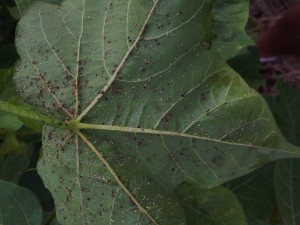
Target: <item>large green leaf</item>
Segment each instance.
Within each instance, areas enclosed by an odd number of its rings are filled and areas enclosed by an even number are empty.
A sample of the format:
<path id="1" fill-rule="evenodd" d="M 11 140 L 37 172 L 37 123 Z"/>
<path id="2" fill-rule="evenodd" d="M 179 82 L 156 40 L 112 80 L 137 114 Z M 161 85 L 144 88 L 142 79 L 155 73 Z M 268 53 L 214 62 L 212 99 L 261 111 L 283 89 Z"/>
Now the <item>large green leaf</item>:
<path id="1" fill-rule="evenodd" d="M 40 225 L 42 221 L 42 210 L 37 198 L 27 189 L 12 183 L 0 180 L 0 225 L 18 225 L 22 224 L 31 225 Z"/>
<path id="2" fill-rule="evenodd" d="M 61 120 L 61 128 L 46 125 L 43 130 L 43 155 L 38 166 L 38 171 L 54 197 L 59 221 L 63 224 L 175 224 L 186 224 L 184 211 L 174 191 L 181 182 L 189 182 L 203 188 L 210 188 L 245 174 L 270 161 L 281 158 L 299 157 L 299 149 L 287 143 L 280 133 L 264 100 L 243 81 L 221 58 L 204 43 L 211 43 L 214 50 L 214 13 L 227 13 L 220 8 L 218 12 L 211 11 L 216 1 L 185 0 L 133 1 L 65 0 L 60 6 L 41 3 L 33 4 L 19 24 L 17 31 L 17 48 L 22 60 L 16 71 L 16 83 L 19 92 L 26 101 L 34 105 L 47 115 Z"/>
<path id="3" fill-rule="evenodd" d="M 291 160 L 281 160 L 276 163 L 275 172 L 275 185 L 278 204 L 283 218 L 286 225 L 295 225 L 300 223 L 300 159 L 293 159 Z M 268 97 L 267 99 L 274 113 L 282 131 L 288 140 L 297 145 L 300 146 L 300 93 L 287 85 L 279 82 L 280 95 L 276 97 Z"/>
<path id="4" fill-rule="evenodd" d="M 221 186 L 213 189 L 208 190 L 200 189 L 188 184 L 181 184 L 176 191 L 177 194 L 181 200 L 183 206 L 184 206 L 188 220 L 188 224 L 211 225 L 246 225 L 246 219 L 243 211 L 238 201 L 233 193 L 227 189 Z"/>

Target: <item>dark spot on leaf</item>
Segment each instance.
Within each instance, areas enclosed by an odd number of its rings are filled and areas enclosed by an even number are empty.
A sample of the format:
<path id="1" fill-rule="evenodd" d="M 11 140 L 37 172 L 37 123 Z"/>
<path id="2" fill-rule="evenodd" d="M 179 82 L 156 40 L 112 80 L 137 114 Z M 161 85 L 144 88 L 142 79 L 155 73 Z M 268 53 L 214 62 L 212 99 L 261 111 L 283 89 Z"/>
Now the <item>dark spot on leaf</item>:
<path id="1" fill-rule="evenodd" d="M 216 155 L 212 158 L 211 162 L 216 165 L 221 166 L 222 161 L 222 157 L 220 155 Z"/>
<path id="2" fill-rule="evenodd" d="M 205 94 L 201 94 L 200 99 L 203 100 L 207 100 L 208 98 Z"/>
<path id="3" fill-rule="evenodd" d="M 142 73 L 146 71 L 145 67 L 140 67 L 139 71 L 140 69 L 140 73 L 141 71 Z"/>
<path id="4" fill-rule="evenodd" d="M 124 92 L 124 88 L 121 86 L 115 86 L 114 88 L 113 86 L 112 92 L 115 94 L 120 94 Z"/>
<path id="5" fill-rule="evenodd" d="M 162 120 L 164 123 L 168 123 L 172 117 L 172 113 L 167 113 L 162 119 Z"/>

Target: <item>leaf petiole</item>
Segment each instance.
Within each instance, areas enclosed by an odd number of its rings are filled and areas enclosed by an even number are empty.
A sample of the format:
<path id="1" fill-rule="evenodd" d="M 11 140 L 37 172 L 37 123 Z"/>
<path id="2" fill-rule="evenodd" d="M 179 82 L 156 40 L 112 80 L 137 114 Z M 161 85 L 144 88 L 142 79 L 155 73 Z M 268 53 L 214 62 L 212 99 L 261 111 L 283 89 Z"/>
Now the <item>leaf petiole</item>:
<path id="1" fill-rule="evenodd" d="M 74 126 L 70 125 L 69 124 L 69 123 L 61 121 L 55 118 L 53 118 L 41 113 L 27 108 L 23 106 L 19 106 L 6 102 L 0 101 L 0 111 L 1 111 L 14 114 L 20 117 L 26 118 L 32 120 L 37 121 L 57 127 L 69 129 L 73 129 Z"/>

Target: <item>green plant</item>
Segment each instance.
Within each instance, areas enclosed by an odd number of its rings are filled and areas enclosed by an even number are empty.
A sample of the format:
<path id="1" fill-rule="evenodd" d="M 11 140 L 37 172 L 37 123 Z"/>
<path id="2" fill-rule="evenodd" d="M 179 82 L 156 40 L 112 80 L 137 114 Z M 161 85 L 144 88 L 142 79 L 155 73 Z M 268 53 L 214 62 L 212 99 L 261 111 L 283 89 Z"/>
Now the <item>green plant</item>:
<path id="1" fill-rule="evenodd" d="M 225 224 L 232 225 L 274 223 L 282 218 L 273 210 L 277 207 L 272 190 L 263 196 L 269 207 L 252 205 L 238 197 L 247 195 L 247 184 L 252 182 L 273 189 L 270 178 L 273 170 L 271 165 L 246 176 L 241 177 L 273 160 L 299 157 L 299 148 L 287 142 L 281 133 L 263 97 L 249 87 L 241 77 L 227 65 L 226 61 L 237 54 L 241 48 L 251 43 L 243 30 L 247 19 L 247 1 L 155 0 L 128 1 L 66 0 L 58 4 L 51 4 L 43 2 L 17 1 L 22 17 L 17 27 L 16 46 L 21 59 L 17 64 L 14 76 L 16 88 L 22 100 L 15 93 L 5 94 L 7 87 L 11 87 L 12 70 L 5 70 L 0 104 L 4 141 L 0 149 L 6 160 L 13 154 L 22 154 L 19 149 L 30 148 L 31 139 L 20 141 L 21 131 L 31 136 L 42 131 L 42 152 L 36 169 L 54 198 L 57 219 L 62 224 L 190 224 Z M 42 224 L 42 212 L 34 195 L 28 193 L 28 200 L 16 198 L 19 205 L 30 201 L 40 216 L 30 217 L 29 212 L 22 211 L 28 224 Z M 29 192 L 14 184 L 2 181 L 0 189 L 14 190 L 18 193 Z M 6 215 L 1 221 L 5 224 L 12 223 L 12 211 L 2 206 L 0 213 Z M 280 210 L 291 211 L 288 205 L 281 204 L 282 189 L 276 188 Z M 277 164 L 275 169 L 278 178 L 285 165 Z M 50 224 L 55 214 L 51 213 L 46 223 Z M 286 188 L 276 179 L 276 187 Z M 1 197 L 9 204 L 12 198 Z M 19 147 L 6 147 L 5 142 Z M 259 196 L 253 191 L 253 200 Z M 266 178 L 262 184 L 257 181 Z"/>

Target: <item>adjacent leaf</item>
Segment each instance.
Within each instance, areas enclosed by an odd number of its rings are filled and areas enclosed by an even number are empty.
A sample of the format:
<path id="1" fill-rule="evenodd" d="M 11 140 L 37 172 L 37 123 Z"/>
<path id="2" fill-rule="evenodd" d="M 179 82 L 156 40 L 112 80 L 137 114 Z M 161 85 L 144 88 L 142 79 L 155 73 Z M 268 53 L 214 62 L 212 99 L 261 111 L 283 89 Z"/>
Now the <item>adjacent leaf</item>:
<path id="1" fill-rule="evenodd" d="M 55 218 L 50 225 L 60 225 L 60 224 L 57 220 L 56 218 Z"/>
<path id="2" fill-rule="evenodd" d="M 38 174 L 36 170 L 36 168 L 33 168 L 28 171 L 26 171 L 21 178 L 19 182 L 20 185 L 27 188 L 32 191 L 39 200 L 40 203 L 44 212 L 46 211 L 47 212 L 52 211 L 55 206 L 54 207 L 54 202 L 50 192 L 49 191 L 44 185 L 42 180 L 40 176 Z M 30 165 L 33 167 L 36 165 Z M 32 156 L 35 157 L 35 155 Z"/>
<path id="3" fill-rule="evenodd" d="M 239 54 L 229 60 L 228 59 L 228 64 L 237 72 L 243 77 L 249 86 L 257 90 L 259 87 L 263 85 L 265 81 L 262 75 L 259 71 L 260 67 L 259 59 L 259 55 L 256 47 L 252 46 L 248 46 L 250 47 L 243 48 L 239 53 Z"/>
<path id="4" fill-rule="evenodd" d="M 274 184 L 274 168 L 273 163 L 257 170 L 247 175 L 237 179 L 231 181 L 226 184 L 229 189 L 234 193 L 241 204 L 249 222 L 255 220 L 268 221 L 270 218 L 275 208 L 277 208 L 275 195 Z"/>
<path id="5" fill-rule="evenodd" d="M 12 5 L 8 5 L 7 7 L 11 16 L 13 17 L 13 19 L 18 21 L 18 19 L 19 21 L 21 17 L 20 12 L 18 9 L 18 7 L 14 4 Z"/>
<path id="6" fill-rule="evenodd" d="M 15 0 L 17 7 L 21 16 L 23 16 L 26 12 L 30 6 L 31 5 L 35 2 L 39 0 Z M 63 0 L 42 0 L 42 1 L 50 3 L 59 3 Z"/>
<path id="7" fill-rule="evenodd" d="M 12 183 L 0 180 L 0 224 L 7 225 L 17 225 L 21 224 L 36 225 L 40 225 L 42 221 L 42 210 L 39 203 L 37 199 L 30 191 L 25 188 L 16 185 Z"/>
<path id="8" fill-rule="evenodd" d="M 60 225 L 60 224 L 55 217 L 54 219 L 51 223 L 50 225 Z"/>
<path id="9" fill-rule="evenodd" d="M 0 179 L 16 183 L 18 183 L 19 180 L 21 176 L 26 169 L 28 169 L 32 153 L 31 149 L 28 150 L 22 154 L 14 154 L 4 155 L 0 157 Z"/>
<path id="10" fill-rule="evenodd" d="M 299 118 L 300 112 L 300 92 L 288 85 L 281 82 L 278 82 L 279 95 L 274 97 L 270 96 L 265 96 L 265 97 L 269 104 L 272 111 L 281 130 L 285 137 L 292 143 L 300 147 L 300 116 Z"/>
<path id="11" fill-rule="evenodd" d="M 248 45 L 253 45 L 254 43 L 247 34 L 245 30 L 246 25 L 248 21 L 248 14 L 249 10 L 248 6 L 250 1 L 238 0 L 214 0 L 212 10 L 214 25 L 213 31 L 214 37 L 212 49 L 227 60 L 231 58 L 237 54 L 242 48 Z"/>
<path id="12" fill-rule="evenodd" d="M 66 0 L 60 6 L 41 3 L 34 4 L 22 19 L 17 30 L 17 47 L 22 60 L 16 71 L 16 82 L 18 90 L 25 100 L 53 118 L 59 118 L 63 125 L 60 129 L 45 125 L 43 132 L 43 155 L 38 166 L 38 170 L 55 199 L 58 220 L 63 224 L 154 224 L 175 225 L 186 224 L 184 211 L 174 191 L 181 182 L 189 182 L 203 188 L 210 188 L 245 174 L 270 161 L 281 158 L 299 157 L 299 149 L 287 143 L 280 133 L 264 100 L 254 91 L 213 51 L 208 50 L 202 43 L 214 43 L 212 18 L 217 15 L 212 9 L 216 1 L 184 0 L 128 1 Z"/>
<path id="13" fill-rule="evenodd" d="M 13 69 L 0 69 L 0 100 L 5 101 L 12 101 L 16 98 L 16 93 L 15 88 L 13 82 Z M 11 132 L 13 132 L 17 130 L 22 126 L 22 122 L 20 121 L 16 115 L 10 113 L 0 112 L 0 129 L 5 129 Z"/>
<path id="14" fill-rule="evenodd" d="M 12 99 L 12 98 L 16 96 L 16 93 L 13 81 L 13 75 L 14 69 L 12 68 L 8 68 L 10 69 L 0 69 L 0 99 L 3 101 L 8 101 Z"/>
<path id="15" fill-rule="evenodd" d="M 6 44 L 1 44 L 0 47 L 0 53 L 1 51 L 0 58 L 0 67 L 3 68 L 7 68 L 12 67 L 17 60 L 18 59 L 18 55 L 16 51 L 15 46 L 13 43 L 10 43 Z"/>
<path id="16" fill-rule="evenodd" d="M 278 204 L 283 218 L 286 225 L 296 225 L 300 223 L 300 190 L 299 192 L 300 186 L 300 160 L 282 160 L 276 163 L 275 172 L 275 185 L 277 197 Z"/>
<path id="17" fill-rule="evenodd" d="M 8 134 L 5 138 L 3 142 L 2 144 L 1 142 L 0 153 L 0 157 L 7 154 L 13 153 L 18 154 L 22 154 L 28 150 L 27 148 L 27 144 L 25 142 L 18 140 L 15 134 Z"/>
<path id="18" fill-rule="evenodd" d="M 13 114 L 0 112 L 0 126 L 1 130 L 2 128 L 7 130 L 10 131 L 17 131 L 23 124 L 16 115 Z"/>
<path id="19" fill-rule="evenodd" d="M 20 117 L 19 119 L 21 120 L 24 125 L 32 130 L 32 131 L 38 133 L 36 134 L 41 134 L 43 125 L 43 123 L 30 119 Z"/>
<path id="20" fill-rule="evenodd" d="M 16 133 L 23 125 L 22 121 L 15 114 L 4 112 L 0 112 L 0 131 L 1 136 L 0 147 L 0 179 L 18 183 L 17 182 L 24 171 L 28 168 L 32 151 L 28 149 L 28 144 L 17 138 Z M 18 98 L 13 81 L 13 74 L 14 70 L 11 68 L 9 69 L 0 69 L 0 100 L 14 103 L 18 102 Z"/>
<path id="21" fill-rule="evenodd" d="M 243 211 L 238 201 L 233 193 L 227 189 L 221 186 L 210 190 L 200 189 L 188 184 L 181 184 L 176 191 L 177 194 L 181 200 L 183 206 L 184 206 L 188 222 L 188 224 L 211 225 L 246 225 L 246 219 Z"/>
<path id="22" fill-rule="evenodd" d="M 269 225 L 271 224 L 263 221 L 262 221 L 254 219 L 250 221 L 249 220 L 248 225 Z"/>
<path id="23" fill-rule="evenodd" d="M 275 172 L 275 185 L 278 204 L 283 218 L 286 225 L 295 225 L 300 223 L 300 159 L 294 159 L 292 160 L 281 160 L 276 163 Z M 267 98 L 279 124 L 279 125 L 287 139 L 296 145 L 300 146 L 300 98 L 300 93 L 287 85 L 279 82 L 280 95 L 276 97 L 271 97 Z"/>
<path id="24" fill-rule="evenodd" d="M 13 74 L 14 70 L 15 69 L 12 68 L 8 69 L 0 69 L 0 100 L 12 103 L 14 105 L 21 105 L 29 109 L 31 109 L 30 105 L 26 104 L 17 94 L 15 88 L 15 86 L 13 80 Z M 28 127 L 37 132 L 41 132 L 42 128 L 42 123 L 36 121 L 32 119 L 24 118 L 11 113 L 1 112 L 0 113 L 0 128 L 4 129 L 9 133 L 14 132 L 20 129 L 21 128 L 23 124 Z"/>
<path id="25" fill-rule="evenodd" d="M 44 213 L 44 219 L 43 224 L 56 225 L 60 225 L 60 224 L 57 220 L 55 216 L 55 211 L 53 214 L 53 211 L 49 213 Z"/>
<path id="26" fill-rule="evenodd" d="M 15 0 L 16 4 L 21 16 L 23 16 L 24 15 L 26 11 L 32 3 L 36 1 L 37 0 Z"/>
<path id="27" fill-rule="evenodd" d="M 13 32 L 14 34 L 15 23 L 9 12 L 5 1 L 1 1 L 0 16 L 1 17 L 0 24 L 0 43 L 6 43 L 12 41 L 13 41 L 14 37 Z M 0 60 L 0 65 L 2 63 Z"/>

